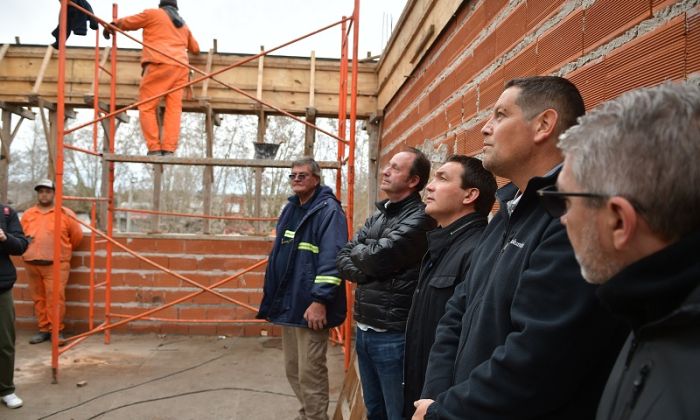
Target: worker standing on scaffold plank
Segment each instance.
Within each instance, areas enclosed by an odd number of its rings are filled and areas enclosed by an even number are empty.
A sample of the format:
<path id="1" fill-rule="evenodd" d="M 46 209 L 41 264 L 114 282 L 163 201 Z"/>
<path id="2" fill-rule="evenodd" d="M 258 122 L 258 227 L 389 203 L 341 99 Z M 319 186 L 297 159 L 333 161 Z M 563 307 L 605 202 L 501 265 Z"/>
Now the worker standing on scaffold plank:
<path id="1" fill-rule="evenodd" d="M 142 72 L 139 94 L 139 100 L 149 98 L 188 82 L 188 68 L 180 63 L 188 63 L 187 51 L 199 55 L 200 48 L 182 17 L 178 13 L 177 0 L 160 0 L 159 9 L 147 9 L 138 14 L 119 19 L 111 24 L 123 30 L 129 31 L 143 29 L 143 42 L 145 46 L 141 56 Z M 162 137 L 159 137 L 159 129 L 157 121 L 156 112 L 160 100 L 156 99 L 138 106 L 141 128 L 148 147 L 147 155 L 171 155 L 176 151 L 180 128 L 183 90 L 179 89 L 166 95 Z M 106 27 L 103 33 L 108 40 L 112 31 Z M 155 51 L 154 49 L 160 50 L 163 54 Z"/>

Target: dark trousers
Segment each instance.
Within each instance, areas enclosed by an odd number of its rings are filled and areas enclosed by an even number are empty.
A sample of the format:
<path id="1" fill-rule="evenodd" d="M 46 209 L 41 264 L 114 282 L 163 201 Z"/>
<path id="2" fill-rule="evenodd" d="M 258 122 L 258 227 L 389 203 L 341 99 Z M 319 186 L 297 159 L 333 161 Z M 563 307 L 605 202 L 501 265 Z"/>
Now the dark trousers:
<path id="1" fill-rule="evenodd" d="M 12 295 L 12 289 L 0 293 L 0 396 L 5 396 L 14 393 L 15 389 L 13 381 L 14 371 L 15 345 L 15 313 Z"/>

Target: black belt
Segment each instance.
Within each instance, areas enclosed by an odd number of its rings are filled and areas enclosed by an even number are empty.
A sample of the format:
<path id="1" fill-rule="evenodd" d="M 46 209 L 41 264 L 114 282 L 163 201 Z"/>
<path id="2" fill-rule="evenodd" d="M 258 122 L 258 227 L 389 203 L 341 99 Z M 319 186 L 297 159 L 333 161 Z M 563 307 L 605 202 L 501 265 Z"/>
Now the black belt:
<path id="1" fill-rule="evenodd" d="M 47 260 L 32 260 L 30 261 L 24 261 L 27 263 L 32 265 L 45 266 L 52 265 L 53 263 L 53 261 Z"/>

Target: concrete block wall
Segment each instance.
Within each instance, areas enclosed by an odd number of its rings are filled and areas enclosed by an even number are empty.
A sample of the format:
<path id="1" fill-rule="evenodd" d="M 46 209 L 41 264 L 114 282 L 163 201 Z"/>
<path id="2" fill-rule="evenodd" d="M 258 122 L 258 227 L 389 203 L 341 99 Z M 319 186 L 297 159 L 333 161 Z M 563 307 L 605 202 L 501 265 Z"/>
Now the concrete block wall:
<path id="1" fill-rule="evenodd" d="M 700 79 L 700 0 L 521 0 L 481 0 L 465 2 L 385 109 L 379 148 L 380 165 L 384 165 L 392 155 L 407 146 L 418 146 L 431 154 L 434 161 L 439 162 L 452 153 L 475 155 L 481 153 L 482 137 L 480 130 L 507 80 L 517 77 L 535 75 L 557 75 L 569 78 L 580 88 L 589 109 L 630 89 L 657 84 L 667 80 Z"/>
<path id="2" fill-rule="evenodd" d="M 121 236 L 116 237 L 117 241 L 147 258 L 196 282 L 208 286 L 246 268 L 267 257 L 272 247 L 272 238 L 246 237 L 168 237 L 161 235 Z M 204 293 L 151 315 L 160 318 L 207 320 L 234 320 L 230 323 L 195 323 L 137 320 L 116 328 L 115 332 L 146 333 L 164 333 L 241 336 L 279 335 L 279 329 L 267 323 L 255 324 L 234 321 L 254 318 L 256 313 L 229 302 L 208 292 Z M 166 273 L 113 246 L 111 301 L 112 314 L 135 315 L 200 290 L 194 285 Z M 65 321 L 67 330 L 74 333 L 88 330 L 90 258 L 88 235 L 73 256 L 71 273 L 66 292 L 67 307 Z M 215 289 L 225 295 L 257 308 L 261 299 L 265 264 Z M 37 328 L 23 263 L 18 259 L 14 259 L 18 272 L 18 280 L 14 288 L 14 295 L 18 328 L 33 330 Z M 95 283 L 105 281 L 106 245 L 102 243 L 97 246 L 95 258 Z M 95 326 L 104 321 L 104 286 L 95 291 Z M 114 317 L 112 323 L 122 319 Z"/>

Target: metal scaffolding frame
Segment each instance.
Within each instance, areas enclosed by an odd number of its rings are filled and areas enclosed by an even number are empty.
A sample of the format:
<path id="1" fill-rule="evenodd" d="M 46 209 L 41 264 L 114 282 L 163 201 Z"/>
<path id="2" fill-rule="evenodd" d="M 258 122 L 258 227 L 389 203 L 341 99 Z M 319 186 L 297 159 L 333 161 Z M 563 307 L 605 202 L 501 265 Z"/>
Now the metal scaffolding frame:
<path id="1" fill-rule="evenodd" d="M 187 83 L 119 109 L 116 108 L 117 48 L 117 34 L 123 35 L 161 54 L 166 55 L 151 46 L 144 44 L 69 0 L 60 0 L 57 101 L 55 156 L 55 181 L 56 185 L 55 206 L 62 207 L 64 200 L 91 201 L 91 224 L 79 222 L 91 231 L 90 248 L 90 286 L 89 331 L 68 338 L 65 346 L 59 347 L 58 324 L 52 325 L 52 352 L 51 363 L 53 380 L 57 381 L 60 354 L 69 350 L 89 336 L 103 332 L 106 344 L 110 343 L 110 330 L 137 319 L 199 323 L 223 322 L 250 323 L 266 322 L 258 319 L 216 320 L 189 320 L 152 317 L 154 313 L 206 292 L 214 294 L 225 301 L 256 312 L 256 308 L 217 292 L 216 288 L 267 263 L 266 258 L 207 287 L 164 267 L 132 250 L 112 238 L 114 213 L 118 211 L 236 220 L 270 220 L 270 218 L 240 218 L 174 213 L 118 208 L 114 207 L 114 162 L 146 162 L 155 164 L 200 164 L 208 166 L 245 166 L 245 161 L 233 165 L 220 159 L 202 159 L 196 163 L 191 159 L 167 158 L 138 158 L 114 155 L 114 144 L 118 117 L 125 111 L 152 100 L 157 100 L 167 94 L 210 79 L 258 103 L 261 108 L 266 107 L 330 136 L 338 142 L 337 163 L 329 166 L 336 170 L 336 196 L 341 197 L 343 163 L 347 164 L 347 215 L 349 235 L 352 235 L 354 203 L 355 141 L 356 133 L 358 78 L 359 0 L 355 0 L 352 15 L 317 30 L 213 72 L 208 73 L 187 63 L 179 63 L 201 75 Z M 322 129 L 215 77 L 226 71 L 269 54 L 274 51 L 339 25 L 341 26 L 341 55 L 337 135 Z M 94 119 L 89 122 L 65 128 L 66 109 L 65 94 L 67 11 L 69 5 L 94 18 L 100 25 L 115 31 L 109 51 L 111 68 L 104 67 L 106 55 L 100 60 L 99 29 L 96 33 L 93 97 Z M 200 289 L 202 289 L 133 316 L 111 312 L 112 247 L 117 247 L 140 260 Z M 103 164 L 108 166 L 107 189 L 106 197 L 70 197 L 63 194 L 64 148 L 102 158 Z M 344 344 L 345 368 L 349 367 L 352 311 L 352 286 L 346 282 L 348 301 L 346 322 L 331 334 L 331 340 Z M 90 125 L 93 129 L 93 151 L 64 144 L 64 136 Z M 98 235 L 106 246 L 105 281 L 95 284 L 95 250 Z M 103 324 L 94 326 L 94 294 L 96 287 L 105 286 L 105 315 Z M 109 109 L 104 111 L 105 105 L 100 103 L 99 80 L 101 71 L 110 76 Z M 348 50 L 351 29 L 352 33 L 352 58 L 350 68 L 351 81 L 350 90 L 349 135 L 346 139 L 346 128 L 348 91 L 347 80 L 349 63 Z M 96 228 L 96 208 L 98 203 L 107 203 L 106 230 L 102 232 Z M 56 258 L 53 265 L 54 286 L 52 300 L 58 301 L 60 264 Z M 103 124 L 108 142 L 103 152 L 98 151 L 98 122 Z M 54 226 L 55 232 L 60 232 L 63 212 L 55 212 Z M 54 256 L 60 254 L 60 237 L 54 236 Z M 117 4 L 112 5 L 112 21 L 117 20 Z M 54 305 L 54 317 L 58 318 L 58 305 Z M 112 318 L 121 318 L 114 323 Z"/>

